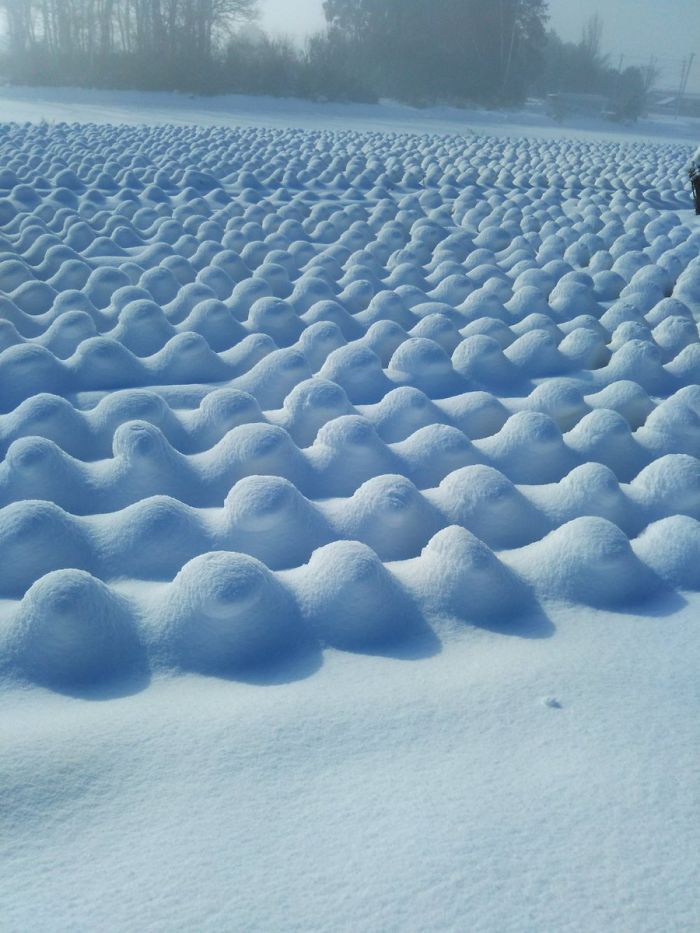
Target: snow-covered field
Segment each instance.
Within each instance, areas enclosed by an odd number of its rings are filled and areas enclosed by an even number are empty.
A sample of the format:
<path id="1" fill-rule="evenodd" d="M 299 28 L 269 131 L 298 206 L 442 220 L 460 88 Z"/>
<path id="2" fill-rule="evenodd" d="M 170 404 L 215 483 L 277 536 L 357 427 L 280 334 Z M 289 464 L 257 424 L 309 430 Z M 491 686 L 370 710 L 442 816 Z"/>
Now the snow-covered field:
<path id="1" fill-rule="evenodd" d="M 500 136 L 522 135 L 553 139 L 563 137 L 598 140 L 677 143 L 684 140 L 695 147 L 700 136 L 700 118 L 653 115 L 628 126 L 601 118 L 572 115 L 561 126 L 545 114 L 542 102 L 532 101 L 523 109 L 494 111 L 440 106 L 417 108 L 387 100 L 374 104 L 317 102 L 301 99 L 234 95 L 200 96 L 167 92 L 117 91 L 72 88 L 0 86 L 0 121 L 32 121 L 162 125 L 166 124 L 271 127 L 316 130 L 345 130 L 431 134 L 487 133 Z"/>
<path id="2" fill-rule="evenodd" d="M 541 134 L 450 136 L 312 129 L 96 123 L 73 101 L 71 123 L 0 126 L 0 927 L 4 930 L 474 931 L 478 933 L 686 932 L 700 925 L 700 692 L 698 687 L 700 578 L 700 229 L 690 211 L 684 168 L 690 145 Z"/>

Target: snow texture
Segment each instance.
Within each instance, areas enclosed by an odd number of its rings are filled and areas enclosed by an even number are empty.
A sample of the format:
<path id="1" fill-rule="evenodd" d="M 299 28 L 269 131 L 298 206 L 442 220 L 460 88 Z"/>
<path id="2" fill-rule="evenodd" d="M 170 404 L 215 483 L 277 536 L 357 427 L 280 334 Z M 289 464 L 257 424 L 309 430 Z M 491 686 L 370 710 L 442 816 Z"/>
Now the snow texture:
<path id="1" fill-rule="evenodd" d="M 467 631 L 525 638 L 552 634 L 551 613 L 679 613 L 700 585 L 700 229 L 691 223 L 684 172 L 690 147 L 590 140 L 438 136 L 283 129 L 59 124 L 0 125 L 0 673 L 9 692 L 46 687 L 55 700 L 129 698 L 161 675 L 186 684 L 193 674 L 249 685 L 285 685 L 319 672 L 326 660 L 367 654 L 380 663 L 433 657 Z M 496 908 L 475 930 L 584 929 L 543 915 L 537 926 L 506 924 Z M 536 715 L 565 716 L 567 703 L 543 684 Z M 358 923 L 362 928 L 395 928 L 377 912 Z M 258 928 L 285 929 L 278 916 Z M 297 916 L 288 929 L 315 928 Z"/>
<path id="2" fill-rule="evenodd" d="M 370 135 L 248 129 L 58 125 L 2 128 L 0 277 L 4 284 L 0 365 L 0 526 L 5 633 L 0 659 L 5 672 L 71 692 L 166 667 L 238 675 L 324 648 L 408 651 L 416 638 L 439 640 L 440 618 L 478 625 L 523 623 L 549 599 L 617 608 L 699 581 L 692 570 L 700 511 L 700 354 L 696 316 L 700 314 L 700 236 L 681 221 L 683 147 Z M 163 582 L 159 598 L 127 581 Z"/>

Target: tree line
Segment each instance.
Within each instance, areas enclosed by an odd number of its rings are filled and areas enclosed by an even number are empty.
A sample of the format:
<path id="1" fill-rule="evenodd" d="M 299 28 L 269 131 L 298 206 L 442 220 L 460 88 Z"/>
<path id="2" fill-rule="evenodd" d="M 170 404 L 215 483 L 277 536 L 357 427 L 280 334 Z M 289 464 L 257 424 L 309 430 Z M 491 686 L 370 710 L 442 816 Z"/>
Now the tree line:
<path id="1" fill-rule="evenodd" d="M 389 97 L 417 105 L 440 103 L 502 105 L 522 103 L 531 92 L 578 91 L 618 96 L 619 111 L 640 111 L 654 75 L 641 69 L 614 70 L 601 51 L 601 21 L 592 17 L 578 43 L 565 43 L 548 27 L 548 0 L 324 0 L 325 27 L 302 47 L 283 39 L 271 38 L 255 26 L 258 0 L 0 0 L 6 23 L 5 73 L 14 82 L 123 88 L 164 89 L 204 93 L 232 92 L 360 101 Z"/>
<path id="2" fill-rule="evenodd" d="M 603 21 L 599 14 L 594 14 L 584 25 L 579 42 L 564 42 L 553 30 L 548 33 L 540 70 L 531 89 L 534 94 L 539 95 L 556 92 L 565 92 L 577 94 L 594 94 L 606 99 L 610 115 L 619 120 L 634 119 L 643 113 L 647 106 L 649 94 L 659 77 L 659 71 L 652 57 L 645 66 L 614 67 L 609 56 L 603 53 Z M 566 117 L 565 102 L 555 102 L 554 116 Z"/>
<path id="3" fill-rule="evenodd" d="M 11 79 L 30 82 L 193 90 L 205 75 L 219 54 L 218 44 L 235 25 L 252 17 L 256 11 L 256 0 L 0 0 L 0 6 L 5 14 L 7 38 L 6 67 Z"/>

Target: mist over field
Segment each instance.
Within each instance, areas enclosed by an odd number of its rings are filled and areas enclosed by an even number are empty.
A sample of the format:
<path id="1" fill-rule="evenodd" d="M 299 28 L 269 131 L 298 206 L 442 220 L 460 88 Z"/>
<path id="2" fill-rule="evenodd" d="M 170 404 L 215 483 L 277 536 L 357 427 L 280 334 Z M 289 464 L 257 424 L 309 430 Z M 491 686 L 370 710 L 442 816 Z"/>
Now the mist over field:
<path id="1" fill-rule="evenodd" d="M 700 642 L 700 119 L 690 4 L 613 1 L 601 10 L 562 0 L 328 0 L 324 3 L 241 0 L 3 0 L 0 102 L 0 922 L 2 933 L 177 931 L 566 933 L 692 931 L 700 914 L 700 801 L 697 784 Z"/>
<path id="2" fill-rule="evenodd" d="M 508 106 L 551 94 L 595 94 L 605 99 L 601 107 L 620 119 L 635 119 L 671 92 L 683 98 L 700 87 L 700 66 L 694 60 L 693 0 L 673 0 L 661 13 L 658 5 L 618 0 L 602 11 L 560 0 L 551 7 L 545 0 L 439 0 L 406 0 L 400 4 L 384 0 L 308 0 L 291 4 L 268 0 L 172 0 L 4 0 L 6 46 L 0 62 L 12 83 L 185 91 L 209 94 L 228 92 L 365 102 L 388 97 L 416 105 L 442 104 Z"/>

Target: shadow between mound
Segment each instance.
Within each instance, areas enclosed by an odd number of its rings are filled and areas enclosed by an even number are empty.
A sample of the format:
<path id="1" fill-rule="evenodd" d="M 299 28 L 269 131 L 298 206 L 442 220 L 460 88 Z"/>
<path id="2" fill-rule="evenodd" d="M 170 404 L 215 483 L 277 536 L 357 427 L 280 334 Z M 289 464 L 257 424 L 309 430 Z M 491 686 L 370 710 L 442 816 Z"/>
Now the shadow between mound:
<path id="1" fill-rule="evenodd" d="M 257 686 L 271 686 L 289 684 L 306 679 L 319 671 L 323 664 L 322 644 L 309 632 L 301 631 L 292 644 L 286 641 L 270 647 L 264 652 L 253 652 L 249 655 L 233 659 L 224 655 L 208 655 L 203 657 L 190 650 L 187 644 L 179 643 L 176 661 L 171 666 L 184 673 L 195 674 L 209 678 Z"/>
<path id="2" fill-rule="evenodd" d="M 280 653 L 238 669 L 204 669 L 196 670 L 193 666 L 191 670 L 204 676 L 255 686 L 279 686 L 296 682 L 309 678 L 320 670 L 323 664 L 323 657 L 321 646 L 316 642 L 310 640 L 299 646 L 295 654 Z"/>
<path id="3" fill-rule="evenodd" d="M 545 639 L 550 638 L 556 633 L 556 627 L 542 605 L 535 601 L 529 601 L 524 605 L 522 614 L 510 614 L 469 620 L 469 624 L 477 628 L 496 634 L 525 639 Z"/>
<path id="4" fill-rule="evenodd" d="M 573 605 L 619 615 L 633 615 L 638 617 L 661 618 L 671 616 L 689 604 L 682 594 L 648 566 L 635 561 L 630 568 L 632 572 L 625 574 L 623 570 L 616 579 L 617 589 L 612 590 L 604 585 L 579 587 L 567 594 L 569 602 Z M 634 573 L 638 567 L 642 572 Z"/>
<path id="5" fill-rule="evenodd" d="M 615 614 L 633 615 L 645 618 L 666 618 L 674 615 L 681 610 L 688 606 L 688 601 L 681 593 L 662 582 L 657 578 L 660 587 L 648 594 L 640 595 L 638 599 L 634 598 L 624 605 L 602 606 L 595 605 L 594 608 L 600 608 Z"/>
<path id="6" fill-rule="evenodd" d="M 416 625 L 408 636 L 404 635 L 364 645 L 328 644 L 329 647 L 344 651 L 352 654 L 373 657 L 381 657 L 407 661 L 418 661 L 428 659 L 441 653 L 443 646 L 440 639 L 428 624 Z"/>
<path id="7" fill-rule="evenodd" d="M 525 639 L 544 639 L 552 637 L 555 633 L 556 629 L 548 613 L 531 586 L 514 574 L 506 573 L 493 595 L 479 605 L 477 592 L 470 604 L 464 607 L 464 613 L 460 613 L 462 624 L 496 634 Z"/>
<path id="8" fill-rule="evenodd" d="M 66 682 L 45 672 L 40 673 L 32 671 L 31 667 L 24 667 L 21 672 L 25 680 L 36 686 L 42 687 L 58 694 L 75 699 L 94 702 L 102 702 L 129 697 L 138 694 L 149 687 L 152 679 L 145 650 L 136 657 L 132 657 L 132 666 L 128 674 L 94 682 L 82 682 L 78 681 Z"/>
<path id="9" fill-rule="evenodd" d="M 674 589 L 663 594 L 660 594 L 643 607 L 642 615 L 654 618 L 667 617 L 673 615 L 689 605 L 688 600 L 679 592 Z"/>
<path id="10" fill-rule="evenodd" d="M 322 641 L 324 646 L 356 655 L 382 657 L 408 661 L 417 661 L 433 657 L 441 653 L 443 645 L 439 637 L 415 605 L 404 598 L 400 600 L 399 606 L 401 613 L 392 620 L 393 624 L 382 630 L 380 634 L 366 632 L 363 638 L 356 632 L 332 632 L 332 626 L 326 628 Z"/>

